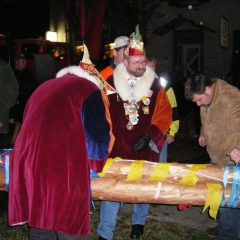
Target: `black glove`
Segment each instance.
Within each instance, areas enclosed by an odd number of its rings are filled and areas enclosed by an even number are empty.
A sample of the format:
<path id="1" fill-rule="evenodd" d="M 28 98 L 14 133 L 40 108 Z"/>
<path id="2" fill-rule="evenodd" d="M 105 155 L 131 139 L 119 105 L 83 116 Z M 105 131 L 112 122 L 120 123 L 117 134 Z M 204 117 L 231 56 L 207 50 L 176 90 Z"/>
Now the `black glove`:
<path id="1" fill-rule="evenodd" d="M 143 151 L 148 147 L 149 143 L 151 140 L 151 139 L 147 134 L 143 134 L 137 141 L 132 149 L 135 152 L 139 152 Z"/>

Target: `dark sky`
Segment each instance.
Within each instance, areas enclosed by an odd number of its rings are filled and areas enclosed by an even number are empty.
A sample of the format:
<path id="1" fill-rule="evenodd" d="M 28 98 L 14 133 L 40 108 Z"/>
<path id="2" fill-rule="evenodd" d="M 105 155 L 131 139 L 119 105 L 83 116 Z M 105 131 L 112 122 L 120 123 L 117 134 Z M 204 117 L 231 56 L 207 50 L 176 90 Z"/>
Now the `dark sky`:
<path id="1" fill-rule="evenodd" d="M 0 0 L 0 33 L 10 34 L 12 38 L 36 38 L 39 36 L 45 36 L 45 32 L 49 29 L 49 13 L 48 0 L 13 0 L 8 2 Z"/>

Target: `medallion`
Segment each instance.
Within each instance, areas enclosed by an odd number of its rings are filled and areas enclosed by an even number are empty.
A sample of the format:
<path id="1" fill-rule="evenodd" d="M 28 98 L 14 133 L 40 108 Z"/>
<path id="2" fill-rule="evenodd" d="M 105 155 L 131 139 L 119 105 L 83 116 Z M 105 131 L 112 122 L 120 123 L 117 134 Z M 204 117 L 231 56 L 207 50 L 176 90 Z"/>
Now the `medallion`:
<path id="1" fill-rule="evenodd" d="M 149 114 L 149 107 L 147 106 L 143 106 L 142 109 L 144 114 Z"/>
<path id="2" fill-rule="evenodd" d="M 133 128 L 133 126 L 131 122 L 129 121 L 126 126 L 127 131 L 128 130 L 132 130 Z"/>
<path id="3" fill-rule="evenodd" d="M 127 122 L 126 127 L 128 130 L 132 130 L 134 125 L 136 125 L 138 122 L 139 121 L 138 116 L 139 116 L 138 112 L 140 103 L 139 104 L 136 100 L 132 99 L 132 101 L 128 101 L 123 103 L 123 107 L 124 107 L 125 114 L 128 120 L 128 124 Z"/>
<path id="4" fill-rule="evenodd" d="M 148 90 L 147 95 L 148 98 L 152 98 L 151 97 L 153 93 L 153 91 L 152 90 Z"/>
<path id="5" fill-rule="evenodd" d="M 138 108 L 139 108 L 137 104 L 135 103 L 131 103 L 127 105 L 127 110 L 129 113 L 130 114 L 137 112 Z"/>
<path id="6" fill-rule="evenodd" d="M 146 105 L 149 105 L 150 103 L 150 99 L 148 98 L 144 101 L 142 102 Z"/>
<path id="7" fill-rule="evenodd" d="M 142 100 L 142 101 L 145 105 L 149 105 L 150 103 L 150 99 L 145 96 L 143 96 L 141 100 Z"/>
<path id="8" fill-rule="evenodd" d="M 138 117 L 135 115 L 129 115 L 129 119 L 132 125 L 136 125 L 138 122 Z"/>

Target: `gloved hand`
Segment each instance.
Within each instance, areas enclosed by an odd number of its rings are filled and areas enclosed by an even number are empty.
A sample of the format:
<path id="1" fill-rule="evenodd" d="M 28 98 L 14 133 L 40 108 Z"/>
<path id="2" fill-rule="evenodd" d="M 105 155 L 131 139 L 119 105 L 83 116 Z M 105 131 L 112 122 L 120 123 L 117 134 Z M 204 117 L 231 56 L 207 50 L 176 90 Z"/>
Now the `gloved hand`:
<path id="1" fill-rule="evenodd" d="M 149 143 L 151 140 L 151 139 L 147 134 L 143 134 L 137 141 L 132 149 L 135 152 L 139 152 L 143 151 L 148 147 Z"/>

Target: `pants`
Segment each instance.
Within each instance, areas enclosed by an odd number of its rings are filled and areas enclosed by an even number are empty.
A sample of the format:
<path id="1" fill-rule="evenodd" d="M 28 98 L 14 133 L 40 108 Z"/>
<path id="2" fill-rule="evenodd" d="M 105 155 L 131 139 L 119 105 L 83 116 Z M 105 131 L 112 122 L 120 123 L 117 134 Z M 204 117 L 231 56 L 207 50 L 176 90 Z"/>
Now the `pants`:
<path id="1" fill-rule="evenodd" d="M 166 163 L 168 158 L 168 145 L 164 140 L 164 144 L 160 154 L 159 162 Z"/>
<path id="2" fill-rule="evenodd" d="M 218 211 L 217 218 L 218 227 L 217 225 L 218 233 L 218 240 L 238 240 L 239 232 L 239 210 L 237 207 L 236 209 L 232 208 L 222 208 L 220 207 Z"/>
<path id="3" fill-rule="evenodd" d="M 100 215 L 100 222 L 98 226 L 97 231 L 98 235 L 109 240 L 113 239 L 113 231 L 115 230 L 116 224 L 117 213 L 120 206 L 120 202 L 113 202 L 103 201 L 101 202 Z M 131 221 L 132 221 L 132 225 L 138 224 L 143 225 L 145 225 L 148 212 L 149 204 L 132 204 L 133 209 Z"/>
<path id="4" fill-rule="evenodd" d="M 32 240 L 89 240 L 89 236 L 72 236 L 68 235 L 58 232 L 51 230 L 46 230 L 35 228 L 30 227 L 29 239 Z"/>
<path id="5" fill-rule="evenodd" d="M 239 209 L 237 208 L 228 208 L 220 207 L 217 214 L 217 220 L 218 226 L 217 224 L 218 234 L 218 240 L 238 240 L 239 232 Z M 209 163 L 212 165 L 217 165 L 212 162 Z M 233 164 L 229 164 L 229 166 L 233 166 Z"/>

